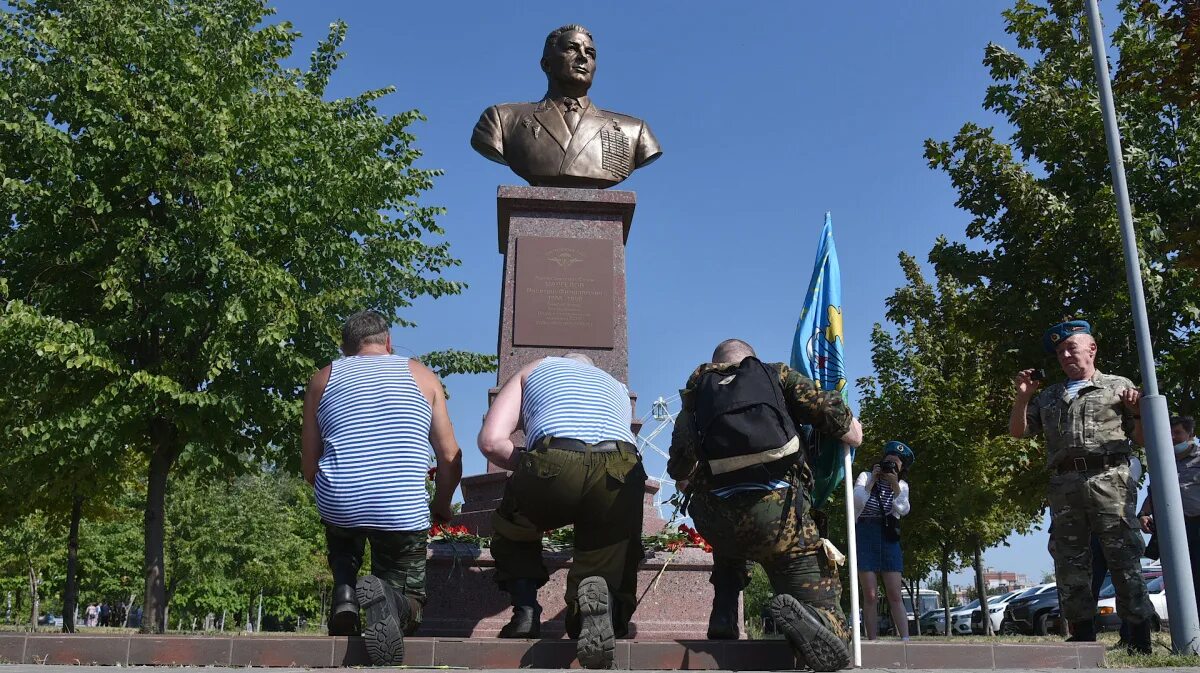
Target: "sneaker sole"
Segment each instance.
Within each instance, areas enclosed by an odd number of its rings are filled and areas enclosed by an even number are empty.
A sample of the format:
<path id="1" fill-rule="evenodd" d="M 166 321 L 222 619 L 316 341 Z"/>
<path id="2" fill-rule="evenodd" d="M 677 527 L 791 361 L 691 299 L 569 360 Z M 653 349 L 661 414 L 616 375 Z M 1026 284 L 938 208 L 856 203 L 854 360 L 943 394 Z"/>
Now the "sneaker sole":
<path id="1" fill-rule="evenodd" d="M 769 602 L 769 611 L 773 620 L 783 633 L 793 648 L 802 655 L 806 664 L 815 671 L 827 672 L 840 670 L 848 667 L 850 662 L 849 652 L 846 644 L 831 631 L 815 620 L 794 597 L 785 594 L 776 596 Z"/>
<path id="2" fill-rule="evenodd" d="M 381 579 L 368 575 L 359 580 L 356 587 L 356 592 L 360 607 L 364 614 L 367 626 L 361 634 L 369 656 L 374 665 L 399 665 L 403 663 L 404 651 L 404 641 L 402 620 L 407 616 L 401 614 L 395 600 Z"/>
<path id="3" fill-rule="evenodd" d="M 577 594 L 577 599 L 581 620 L 580 634 L 577 643 L 577 657 L 582 667 L 590 669 L 610 669 L 613 665 L 615 645 L 615 637 L 610 612 L 608 588 L 606 582 L 601 577 L 589 577 L 580 582 Z"/>

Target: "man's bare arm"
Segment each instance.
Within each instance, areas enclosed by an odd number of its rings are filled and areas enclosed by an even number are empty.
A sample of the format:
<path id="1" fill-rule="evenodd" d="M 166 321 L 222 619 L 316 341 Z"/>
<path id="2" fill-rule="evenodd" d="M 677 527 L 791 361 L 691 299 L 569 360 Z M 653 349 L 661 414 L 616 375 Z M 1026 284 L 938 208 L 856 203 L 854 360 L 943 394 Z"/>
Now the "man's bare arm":
<path id="1" fill-rule="evenodd" d="M 422 392 L 430 403 L 432 418 L 429 434 L 429 439 L 434 452 L 436 467 L 434 494 L 430 504 L 431 513 L 435 522 L 446 523 L 453 517 L 452 498 L 462 477 L 462 454 L 457 442 L 448 412 L 443 384 L 436 374 L 416 360 L 409 360 L 410 369 Z"/>
<path id="2" fill-rule="evenodd" d="M 484 420 L 477 442 L 482 453 L 491 463 L 508 470 L 515 470 L 517 458 L 511 436 L 519 427 L 524 382 L 528 375 L 542 361 L 539 359 L 527 365 L 504 384 L 492 404 Z"/>
<path id="3" fill-rule="evenodd" d="M 315 484 L 315 480 L 318 469 L 318 464 L 323 452 L 323 444 L 316 416 L 317 409 L 330 376 L 331 366 L 326 366 L 311 377 L 307 388 L 303 405 L 302 424 L 302 446 L 301 467 L 304 478 L 310 485 Z"/>

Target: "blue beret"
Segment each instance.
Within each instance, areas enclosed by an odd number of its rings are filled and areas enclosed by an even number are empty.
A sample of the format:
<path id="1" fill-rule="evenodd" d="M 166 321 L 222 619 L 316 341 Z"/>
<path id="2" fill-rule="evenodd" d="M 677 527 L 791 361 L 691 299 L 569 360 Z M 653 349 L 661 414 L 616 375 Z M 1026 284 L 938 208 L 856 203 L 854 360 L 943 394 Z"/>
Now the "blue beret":
<path id="1" fill-rule="evenodd" d="M 1058 324 L 1052 327 L 1043 334 L 1043 345 L 1046 352 L 1051 354 L 1055 353 L 1058 344 L 1070 337 L 1079 334 L 1086 334 L 1091 335 L 1090 325 L 1087 321 L 1079 320 L 1075 320 Z"/>
<path id="2" fill-rule="evenodd" d="M 884 456 L 895 455 L 901 459 L 901 461 L 906 468 L 912 465 L 915 460 L 914 452 L 905 444 L 901 442 L 893 440 L 888 442 L 885 446 L 884 451 Z"/>

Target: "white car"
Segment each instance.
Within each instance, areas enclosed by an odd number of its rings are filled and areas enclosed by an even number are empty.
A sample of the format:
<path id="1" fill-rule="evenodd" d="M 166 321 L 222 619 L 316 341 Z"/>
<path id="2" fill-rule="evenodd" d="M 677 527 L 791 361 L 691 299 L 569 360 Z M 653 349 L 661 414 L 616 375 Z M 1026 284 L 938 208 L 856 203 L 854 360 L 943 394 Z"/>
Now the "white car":
<path id="1" fill-rule="evenodd" d="M 950 614 L 951 622 L 951 633 L 955 635 L 971 635 L 971 614 L 979 605 L 978 598 L 967 605 L 952 609 Z"/>
<path id="2" fill-rule="evenodd" d="M 1043 587 L 1039 586 L 1023 590 L 1017 590 L 988 598 L 988 615 L 992 625 L 992 633 L 1000 633 L 1001 626 L 1006 608 L 1010 601 L 1024 595 L 1028 595 Z M 973 633 L 980 634 L 984 633 L 982 620 L 978 618 L 979 612 L 977 607 L 971 612 L 971 628 Z"/>
<path id="3" fill-rule="evenodd" d="M 1170 622 L 1165 591 L 1164 578 L 1161 576 L 1146 582 L 1149 597 L 1156 613 L 1152 620 L 1152 630 L 1157 631 Z M 1110 584 L 1101 593 L 1097 605 L 1097 625 L 1101 631 L 1112 630 L 1119 630 L 1121 621 L 1116 612 L 1116 604 L 1115 591 Z"/>

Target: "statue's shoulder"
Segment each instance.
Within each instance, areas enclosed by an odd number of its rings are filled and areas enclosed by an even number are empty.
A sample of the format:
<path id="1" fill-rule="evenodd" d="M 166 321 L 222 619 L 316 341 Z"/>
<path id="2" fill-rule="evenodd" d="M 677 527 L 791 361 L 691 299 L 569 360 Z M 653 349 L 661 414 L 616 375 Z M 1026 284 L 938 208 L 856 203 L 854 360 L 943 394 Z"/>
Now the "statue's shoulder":
<path id="1" fill-rule="evenodd" d="M 542 104 L 541 100 L 532 102 L 523 102 L 501 103 L 491 106 L 487 109 L 493 110 L 502 115 L 511 115 L 528 114 L 538 110 Z"/>
<path id="2" fill-rule="evenodd" d="M 598 107 L 596 112 L 602 116 L 614 119 L 623 125 L 636 126 L 640 127 L 645 123 L 643 120 L 626 114 Z"/>

